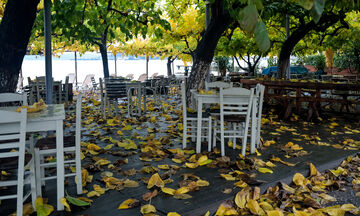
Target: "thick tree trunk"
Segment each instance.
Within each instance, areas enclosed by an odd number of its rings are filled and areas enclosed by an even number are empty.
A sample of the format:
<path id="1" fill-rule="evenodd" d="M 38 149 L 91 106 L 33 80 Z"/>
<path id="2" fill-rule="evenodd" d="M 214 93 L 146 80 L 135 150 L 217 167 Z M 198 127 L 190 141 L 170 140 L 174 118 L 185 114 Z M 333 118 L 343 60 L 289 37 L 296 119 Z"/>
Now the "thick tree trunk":
<path id="1" fill-rule="evenodd" d="M 29 40 L 36 15 L 37 6 L 40 0 L 8 0 L 3 17 L 0 24 L 0 93 L 9 92 L 15 92 L 22 63 Z"/>
<path id="2" fill-rule="evenodd" d="M 167 60 L 167 75 L 168 77 L 172 75 L 172 70 L 171 65 L 173 61 L 172 58 L 172 56 L 169 56 Z"/>
<path id="3" fill-rule="evenodd" d="M 104 78 L 105 78 L 109 77 L 109 73 L 108 58 L 107 52 L 106 41 L 105 44 L 103 43 L 100 44 L 99 47 L 102 59 L 103 68 Z"/>
<path id="4" fill-rule="evenodd" d="M 196 48 L 193 55 L 193 64 L 190 76 L 187 81 L 186 89 L 187 101 L 188 103 L 192 102 L 190 100 L 191 96 L 190 89 L 197 89 L 204 85 L 205 78 L 208 71 L 210 67 L 218 41 L 223 33 L 228 27 L 233 20 L 230 16 L 227 10 L 224 9 L 223 0 L 216 0 L 211 6 L 211 14 L 212 14 L 210 22 Z"/>
<path id="5" fill-rule="evenodd" d="M 337 14 L 331 13 L 322 15 L 322 16 L 317 24 L 314 23 L 314 21 L 310 21 L 310 22 L 298 28 L 287 38 L 282 46 L 279 57 L 278 64 L 278 72 L 277 74 L 278 78 L 286 78 L 286 70 L 288 66 L 291 53 L 293 49 L 299 41 L 305 37 L 309 32 L 313 30 L 318 31 L 326 31 L 327 28 L 335 24 L 340 20 L 343 20 L 346 16 L 343 12 L 339 12 L 339 14 Z"/>

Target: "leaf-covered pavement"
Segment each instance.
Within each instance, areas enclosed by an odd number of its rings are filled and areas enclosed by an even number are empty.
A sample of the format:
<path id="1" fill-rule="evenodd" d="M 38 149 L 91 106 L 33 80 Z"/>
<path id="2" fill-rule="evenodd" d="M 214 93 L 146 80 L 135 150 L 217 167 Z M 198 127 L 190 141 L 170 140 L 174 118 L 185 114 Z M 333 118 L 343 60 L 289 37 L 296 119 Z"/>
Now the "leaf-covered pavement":
<path id="1" fill-rule="evenodd" d="M 181 111 L 178 97 L 148 102 L 149 113 L 139 117 L 127 118 L 126 106 L 120 105 L 119 117 L 109 116 L 104 120 L 100 112 L 100 105 L 96 98 L 86 99 L 83 104 L 83 114 L 82 151 L 84 158 L 82 162 L 83 170 L 84 200 L 92 202 L 90 207 L 79 207 L 69 202 L 71 211 L 65 214 L 108 215 L 177 215 L 204 215 L 209 211 L 208 215 L 232 215 L 229 213 L 248 215 L 279 215 L 284 214 L 309 215 L 313 211 L 304 209 L 323 209 L 326 205 L 345 204 L 346 200 L 338 201 L 329 197 L 328 192 L 333 193 L 342 189 L 352 190 L 354 195 L 360 190 L 360 171 L 356 168 L 344 165 L 345 172 L 338 169 L 321 174 L 319 178 L 334 183 L 324 187 L 320 184 L 318 192 L 313 176 L 305 183 L 298 185 L 291 183 L 294 175 L 308 176 L 310 163 L 322 171 L 328 168 L 337 166 L 343 158 L 356 153 L 360 147 L 359 138 L 360 133 L 358 122 L 345 120 L 337 117 L 327 118 L 315 124 L 302 121 L 299 116 L 292 116 L 291 122 L 281 122 L 271 109 L 263 117 L 263 147 L 258 150 L 258 154 L 241 158 L 239 150 L 226 149 L 226 157 L 220 157 L 218 150 L 197 155 L 192 148 L 181 150 L 181 132 L 182 126 Z M 51 184 L 47 185 L 44 197 L 48 195 L 50 204 L 54 203 L 55 187 Z M 70 111 L 65 124 L 66 131 L 73 130 L 74 116 Z M 68 179 L 69 185 L 67 190 L 72 197 L 77 197 L 74 188 L 74 179 Z M 340 207 L 336 211 L 341 212 L 347 210 L 357 213 L 357 209 L 350 206 Z M 237 202 L 239 191 L 245 196 L 240 207 Z M 347 164 L 359 163 L 357 157 L 353 157 Z M 322 215 L 333 215 L 326 210 L 322 210 Z M 351 186 L 347 185 L 350 179 L 342 180 L 351 176 Z M 273 198 L 265 198 L 269 193 Z M 287 183 L 292 189 L 284 187 Z M 360 201 L 355 197 L 352 202 Z M 267 190 L 266 195 L 259 195 Z M 287 190 L 296 191 L 289 194 Z M 318 211 L 313 215 L 321 215 Z M 329 161 L 335 164 L 329 165 Z M 277 184 L 281 180 L 283 184 Z M 271 193 L 269 187 L 273 188 Z M 208 148 L 203 146 L 203 150 Z"/>

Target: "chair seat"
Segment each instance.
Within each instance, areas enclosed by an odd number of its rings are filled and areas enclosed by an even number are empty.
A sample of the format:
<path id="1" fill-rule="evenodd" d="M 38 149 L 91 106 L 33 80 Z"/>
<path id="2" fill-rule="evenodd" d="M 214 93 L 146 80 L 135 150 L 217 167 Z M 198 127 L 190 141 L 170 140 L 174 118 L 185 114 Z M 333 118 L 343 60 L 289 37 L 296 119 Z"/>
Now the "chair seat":
<path id="1" fill-rule="evenodd" d="M 197 112 L 187 112 L 187 117 L 190 118 L 197 118 L 197 114 L 198 116 Z M 202 118 L 208 118 L 210 115 L 208 112 L 202 112 Z"/>
<path id="2" fill-rule="evenodd" d="M 18 157 L 11 157 L 7 158 L 0 158 L 0 170 L 11 170 L 18 169 Z M 25 161 L 24 165 L 26 166 L 31 160 L 32 159 L 32 155 L 27 153 L 26 155 L 25 153 Z"/>
<path id="3" fill-rule="evenodd" d="M 36 142 L 35 147 L 41 149 L 39 150 L 55 149 L 56 147 L 56 137 L 48 137 L 40 139 Z M 64 147 L 71 147 L 75 146 L 75 136 L 65 136 L 64 139 Z"/>

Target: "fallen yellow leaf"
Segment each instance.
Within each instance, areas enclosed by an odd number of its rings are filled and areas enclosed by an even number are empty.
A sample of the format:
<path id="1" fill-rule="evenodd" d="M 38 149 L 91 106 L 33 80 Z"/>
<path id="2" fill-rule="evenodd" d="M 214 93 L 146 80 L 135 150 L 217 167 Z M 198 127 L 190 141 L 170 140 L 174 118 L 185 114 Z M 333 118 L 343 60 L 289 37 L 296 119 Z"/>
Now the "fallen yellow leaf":
<path id="1" fill-rule="evenodd" d="M 133 208 L 139 205 L 140 204 L 139 200 L 135 199 L 128 199 L 124 201 L 119 205 L 118 209 L 120 210 L 121 209 L 126 209 Z"/>
<path id="2" fill-rule="evenodd" d="M 159 188 L 164 187 L 165 184 L 161 178 L 158 173 L 156 173 L 152 175 L 148 182 L 147 188 L 149 189 L 153 187 L 154 186 L 161 187 Z"/>
<path id="3" fill-rule="evenodd" d="M 151 213 L 155 213 L 156 212 L 156 208 L 152 205 L 151 204 L 147 204 L 143 206 L 142 206 L 140 211 L 143 215 Z"/>
<path id="4" fill-rule="evenodd" d="M 302 174 L 298 173 L 296 173 L 293 177 L 293 181 L 295 185 L 300 186 L 305 186 L 307 184 L 307 180 L 306 179 Z"/>
<path id="5" fill-rule="evenodd" d="M 70 206 L 67 202 L 66 198 L 64 197 L 60 200 L 60 204 L 61 203 L 66 207 L 66 211 L 71 212 L 71 210 Z"/>
<path id="6" fill-rule="evenodd" d="M 268 173 L 272 174 L 273 172 L 273 171 L 267 168 L 266 168 L 260 167 L 262 168 L 258 168 L 257 170 L 262 173 Z"/>

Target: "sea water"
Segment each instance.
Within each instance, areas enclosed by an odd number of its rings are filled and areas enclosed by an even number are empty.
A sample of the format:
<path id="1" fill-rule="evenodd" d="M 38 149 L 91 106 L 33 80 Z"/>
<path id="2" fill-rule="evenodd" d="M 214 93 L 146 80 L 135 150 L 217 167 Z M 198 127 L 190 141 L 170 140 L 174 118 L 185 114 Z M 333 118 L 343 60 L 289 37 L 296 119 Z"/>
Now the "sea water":
<path id="1" fill-rule="evenodd" d="M 88 74 L 94 74 L 95 79 L 98 83 L 99 78 L 104 77 L 102 61 L 100 53 L 93 52 L 89 52 L 82 55 L 77 54 L 77 70 L 78 82 L 82 83 Z M 146 73 L 146 61 L 144 57 L 124 56 L 117 54 L 116 65 L 117 76 L 122 76 L 124 77 L 129 74 L 133 74 L 134 80 L 138 79 L 140 75 Z M 67 52 L 59 56 L 52 56 L 52 73 L 54 80 L 61 80 L 64 82 L 66 76 L 72 73 L 75 74 L 75 52 Z M 25 55 L 22 66 L 23 86 L 28 85 L 27 77 L 33 79 L 37 76 L 45 76 L 45 57 L 38 55 Z M 156 73 L 159 75 L 167 76 L 167 60 L 161 60 L 159 57 L 155 58 L 149 59 L 148 66 L 148 73 L 149 77 Z M 115 75 L 115 59 L 113 55 L 109 53 L 108 57 L 109 71 L 110 75 Z M 174 69 L 175 73 L 179 73 L 178 65 L 185 65 L 181 60 L 174 60 Z"/>

